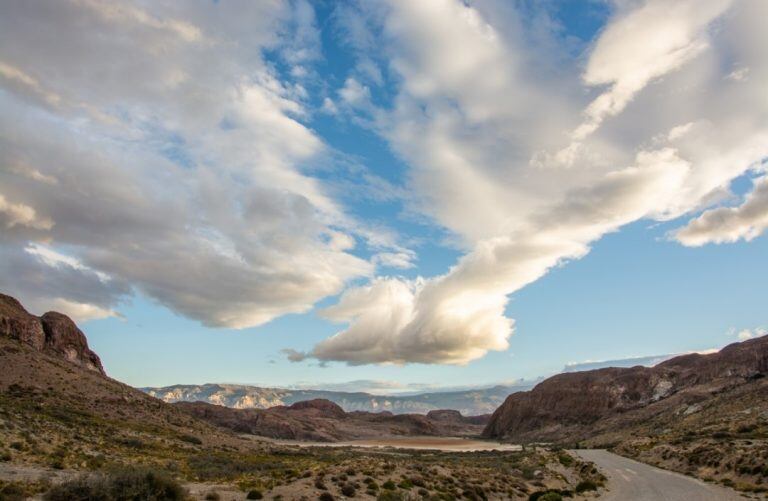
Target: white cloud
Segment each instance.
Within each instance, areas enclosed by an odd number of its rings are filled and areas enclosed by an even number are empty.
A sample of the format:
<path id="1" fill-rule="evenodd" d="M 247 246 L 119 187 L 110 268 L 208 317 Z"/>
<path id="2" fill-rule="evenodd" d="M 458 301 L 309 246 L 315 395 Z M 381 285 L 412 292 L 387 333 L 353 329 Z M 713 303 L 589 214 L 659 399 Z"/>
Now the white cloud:
<path id="1" fill-rule="evenodd" d="M 416 255 L 413 251 L 404 250 L 399 252 L 383 252 L 376 254 L 372 257 L 372 262 L 380 267 L 385 267 L 403 269 L 407 269 L 415 267 L 414 260 L 416 259 Z"/>
<path id="2" fill-rule="evenodd" d="M 362 84 L 356 79 L 352 77 L 346 79 L 343 87 L 338 92 L 341 99 L 350 106 L 357 107 L 364 107 L 368 105 L 370 100 L 370 89 L 366 86 Z"/>
<path id="3" fill-rule="evenodd" d="M 3 5 L 0 17 L 0 106 L 4 110 L 0 128 L 0 226 L 0 250 L 8 260 L 0 266 L 2 289 L 40 307 L 65 306 L 83 317 L 105 316 L 136 289 L 176 311 L 211 326 L 247 327 L 261 324 L 286 313 L 307 311 L 321 298 L 340 292 L 349 280 L 372 273 L 374 265 L 349 253 L 354 243 L 351 234 L 367 228 L 347 215 L 321 182 L 307 174 L 307 166 L 322 161 L 328 147 L 304 124 L 306 91 L 299 83 L 279 79 L 274 69 L 263 60 L 263 50 L 276 49 L 294 66 L 310 64 L 318 55 L 314 14 L 309 3 L 199 4 L 191 5 L 155 4 L 139 6 L 131 1 L 105 3 L 84 1 L 41 4 L 22 2 Z"/>
<path id="4" fill-rule="evenodd" d="M 749 241 L 761 235 L 768 227 L 768 176 L 763 176 L 755 180 L 752 192 L 748 194 L 741 205 L 734 207 L 721 207 L 704 211 L 701 215 L 691 221 L 684 227 L 674 232 L 674 238 L 684 245 L 692 247 L 696 247 L 711 243 L 732 243 L 741 240 Z"/>
<path id="5" fill-rule="evenodd" d="M 4 195 L 0 194 L 0 220 L 5 228 L 9 230 L 17 226 L 22 226 L 38 230 L 48 230 L 52 228 L 55 223 L 49 218 L 39 216 L 34 208 L 26 204 L 9 202 Z"/>
<path id="6" fill-rule="evenodd" d="M 682 0 L 671 4 L 664 0 L 648 0 L 638 7 L 633 5 L 628 11 L 619 13 L 601 35 L 592 51 L 583 77 L 586 84 L 593 86 L 608 85 L 608 90 L 600 94 L 585 110 L 586 120 L 573 133 L 574 140 L 580 141 L 597 129 L 605 119 L 621 112 L 639 91 L 654 80 L 679 68 L 706 49 L 709 45 L 707 27 L 733 4 L 732 0 Z"/>
<path id="7" fill-rule="evenodd" d="M 122 318 L 121 314 L 111 309 L 106 309 L 92 304 L 78 303 L 61 298 L 55 298 L 51 303 L 51 309 L 65 314 L 69 316 L 77 322 L 84 322 L 90 320 L 112 317 Z"/>
<path id="8" fill-rule="evenodd" d="M 590 51 L 583 81 L 576 64 L 561 64 L 564 42 L 552 31 L 545 43 L 534 44 L 515 10 L 493 2 L 470 6 L 454 1 L 404 2 L 392 0 L 380 20 L 391 68 L 402 80 L 392 108 L 375 110 L 376 128 L 411 165 L 412 205 L 452 232 L 467 254 L 445 275 L 423 279 L 378 278 L 364 286 L 347 290 L 337 305 L 325 310 L 330 319 L 348 323 L 338 334 L 317 344 L 311 355 L 323 361 L 337 360 L 352 363 L 467 363 L 492 350 L 506 350 L 515 322 L 504 315 L 508 296 L 566 261 L 585 256 L 591 243 L 624 225 L 643 218 L 669 220 L 721 199 L 730 182 L 768 155 L 768 105 L 763 96 L 768 79 L 765 32 L 755 20 L 766 14 L 766 4 L 756 1 L 741 2 L 729 11 L 730 1 L 680 2 L 673 6 L 656 0 L 629 3 L 609 21 Z M 567 166 L 539 161 L 541 151 L 561 151 L 574 141 L 573 130 L 579 130 L 578 153 Z M 735 60 L 750 67 L 750 80 L 738 82 L 725 78 Z M 589 86 L 609 85 L 599 98 L 584 105 L 582 81 Z M 611 127 L 599 127 L 610 116 Z"/>
<path id="9" fill-rule="evenodd" d="M 736 329 L 732 329 L 729 331 L 729 335 L 734 336 L 740 341 L 744 341 L 755 338 L 764 336 L 768 334 L 768 329 L 760 327 L 752 329 L 742 329 L 737 331 Z"/>
<path id="10" fill-rule="evenodd" d="M 382 187 L 379 197 L 406 199 L 406 211 L 421 213 L 446 230 L 464 256 L 442 276 L 412 279 L 376 276 L 368 284 L 343 291 L 351 280 L 372 276 L 376 265 L 406 268 L 416 257 L 387 232 L 350 218 L 327 184 L 307 173 L 333 154 L 304 122 L 320 37 L 309 2 L 164 4 L 102 3 L 86 1 L 5 4 L 0 19 L 0 107 L 0 182 L 3 186 L 0 282 L 18 287 L 20 296 L 65 301 L 110 311 L 135 289 L 181 313 L 213 326 L 248 327 L 287 313 L 307 311 L 321 298 L 344 291 L 338 304 L 325 310 L 326 317 L 345 324 L 336 335 L 319 343 L 308 356 L 352 363 L 465 363 L 508 346 L 515 322 L 504 314 L 509 296 L 562 263 L 585 256 L 594 241 L 638 219 L 669 220 L 723 202 L 733 180 L 749 172 L 768 155 L 768 34 L 763 25 L 768 6 L 763 0 L 705 0 L 622 2 L 583 58 L 569 56 L 574 50 L 543 6 L 535 6 L 535 23 L 508 2 L 490 0 L 472 5 L 455 0 L 366 2 L 337 13 L 358 58 L 335 103 L 381 136 L 408 166 L 406 196 L 383 180 L 355 173 L 357 186 Z M 752 201 L 763 197 L 757 188 L 741 208 L 712 208 L 690 223 L 716 238 L 750 238 L 763 228 Z M 386 80 L 396 85 L 391 99 L 377 99 L 387 107 L 374 107 L 370 89 Z M 283 77 L 262 58 L 265 49 L 281 55 L 294 78 Z M 375 256 L 367 261 L 351 253 L 359 238 Z M 547 152 L 567 152 L 568 162 L 549 162 Z M 730 214 L 726 234 L 712 214 Z M 742 79 L 731 76 L 740 68 L 750 68 Z"/>

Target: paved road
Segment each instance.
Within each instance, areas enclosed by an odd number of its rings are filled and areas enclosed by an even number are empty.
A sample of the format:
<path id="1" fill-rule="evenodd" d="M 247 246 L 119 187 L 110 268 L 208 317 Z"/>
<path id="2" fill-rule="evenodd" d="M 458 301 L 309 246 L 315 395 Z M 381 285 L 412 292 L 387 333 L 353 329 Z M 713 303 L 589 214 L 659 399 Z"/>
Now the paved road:
<path id="1" fill-rule="evenodd" d="M 604 450 L 578 450 L 573 452 L 586 460 L 594 462 L 608 478 L 608 492 L 599 499 L 607 501 L 720 501 L 745 500 L 734 491 L 725 488 L 708 484 L 693 478 L 657 468 L 613 454 Z"/>

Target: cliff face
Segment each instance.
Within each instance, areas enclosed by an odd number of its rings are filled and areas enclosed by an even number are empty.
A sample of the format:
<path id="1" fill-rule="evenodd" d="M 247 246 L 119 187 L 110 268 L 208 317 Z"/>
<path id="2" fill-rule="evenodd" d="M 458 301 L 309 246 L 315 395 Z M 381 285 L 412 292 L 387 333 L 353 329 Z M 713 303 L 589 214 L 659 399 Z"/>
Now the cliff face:
<path id="1" fill-rule="evenodd" d="M 30 346 L 39 351 L 60 357 L 87 369 L 106 375 L 99 357 L 89 349 L 86 337 L 70 318 L 60 313 L 54 312 L 49 312 L 40 317 L 33 315 L 26 311 L 19 301 L 8 295 L 0 294 L 0 336 L 17 340 Z"/>
<path id="2" fill-rule="evenodd" d="M 712 393 L 743 384 L 768 373 L 768 336 L 727 346 L 717 353 L 706 355 L 692 354 L 674 358 L 653 367 L 611 368 L 557 375 L 542 382 L 530 391 L 513 394 L 497 409 L 483 433 L 485 437 L 524 441 L 543 441 L 576 440 L 589 436 L 608 418 L 622 416 L 623 421 L 628 422 L 634 412 L 652 406 L 657 412 L 665 412 L 665 402 L 676 403 L 687 393 Z M 615 419 L 611 422 L 618 427 L 622 424 Z M 681 398 L 666 400 L 675 394 Z"/>

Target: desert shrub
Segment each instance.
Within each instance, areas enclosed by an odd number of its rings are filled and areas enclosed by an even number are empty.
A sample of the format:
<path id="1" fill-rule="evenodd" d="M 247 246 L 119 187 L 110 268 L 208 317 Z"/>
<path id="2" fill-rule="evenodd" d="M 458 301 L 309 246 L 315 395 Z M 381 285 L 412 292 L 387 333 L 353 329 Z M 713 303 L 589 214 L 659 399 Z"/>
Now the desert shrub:
<path id="1" fill-rule="evenodd" d="M 126 469 L 108 474 L 85 476 L 60 484 L 52 488 L 43 498 L 47 501 L 69 501 L 75 499 L 86 499 L 90 501 L 130 501 L 140 499 L 164 500 L 169 501 L 186 499 L 186 492 L 176 481 L 162 474 L 150 470 L 138 469 Z"/>
<path id="2" fill-rule="evenodd" d="M 11 461 L 12 457 L 11 453 L 7 451 L 2 451 L 4 452 L 0 453 L 0 461 L 5 461 L 3 462 Z"/>
<path id="3" fill-rule="evenodd" d="M 572 465 L 574 461 L 573 457 L 566 453 L 562 452 L 558 455 L 558 459 L 560 463 L 564 466 L 568 467 Z"/>
<path id="4" fill-rule="evenodd" d="M 116 443 L 129 448 L 138 449 L 142 449 L 146 447 L 146 444 L 141 440 L 137 438 L 133 437 L 128 437 L 124 438 L 117 438 L 115 441 Z"/>
<path id="5" fill-rule="evenodd" d="M 344 496 L 349 497 L 354 497 L 356 493 L 356 489 L 355 488 L 352 484 L 347 483 L 342 486 L 341 491 Z"/>
<path id="6" fill-rule="evenodd" d="M 188 435 L 184 434 L 186 435 L 181 435 L 179 438 L 180 440 L 185 442 L 197 445 L 201 445 L 203 441 L 199 438 L 195 436 L 191 435 Z"/>
<path id="7" fill-rule="evenodd" d="M 204 499 L 207 501 L 220 501 L 221 497 L 219 493 L 215 491 L 212 491 L 207 493 Z"/>
<path id="8" fill-rule="evenodd" d="M 388 480 L 382 484 L 382 487 L 383 489 L 392 491 L 396 489 L 396 487 L 395 483 L 391 480 Z"/>
<path id="9" fill-rule="evenodd" d="M 324 482 L 320 479 L 317 479 L 315 483 L 315 488 L 319 489 L 320 490 L 327 490 L 327 488 Z"/>
<path id="10" fill-rule="evenodd" d="M 246 499 L 251 500 L 258 500 L 263 499 L 263 493 L 259 490 L 254 489 L 254 490 L 249 491 L 246 497 Z"/>
<path id="11" fill-rule="evenodd" d="M 590 480 L 583 480 L 576 485 L 575 491 L 578 493 L 589 491 L 593 491 L 597 490 L 597 485 L 594 481 Z"/>
<path id="12" fill-rule="evenodd" d="M 335 501 L 335 500 L 334 496 L 327 492 L 324 492 L 320 494 L 319 499 L 321 501 Z"/>
<path id="13" fill-rule="evenodd" d="M 263 462 L 257 457 L 237 457 L 221 454 L 202 454 L 192 457 L 187 461 L 190 468 L 197 477 L 202 480 L 230 480 L 244 474 L 258 472 L 273 469 L 277 466 L 274 463 L 270 464 Z"/>
<path id="14" fill-rule="evenodd" d="M 0 501 L 22 501 L 28 498 L 27 493 L 23 487 L 15 483 L 9 483 L 4 485 L 0 481 Z"/>
<path id="15" fill-rule="evenodd" d="M 404 499 L 403 495 L 397 492 L 391 491 L 383 491 L 377 496 L 377 501 L 403 501 Z"/>
<path id="16" fill-rule="evenodd" d="M 413 486 L 413 482 L 409 479 L 403 479 L 398 485 L 400 488 L 408 490 L 412 488 Z"/>
<path id="17" fill-rule="evenodd" d="M 559 492 L 551 491 L 538 491 L 533 493 L 529 497 L 529 501 L 562 501 L 562 497 Z"/>

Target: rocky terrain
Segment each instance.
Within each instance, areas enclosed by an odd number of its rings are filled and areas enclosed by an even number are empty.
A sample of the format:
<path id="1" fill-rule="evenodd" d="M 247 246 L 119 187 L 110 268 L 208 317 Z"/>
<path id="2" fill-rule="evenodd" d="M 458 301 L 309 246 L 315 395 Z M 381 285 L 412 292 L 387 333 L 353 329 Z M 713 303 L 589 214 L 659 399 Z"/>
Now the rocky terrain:
<path id="1" fill-rule="evenodd" d="M 511 395 L 492 417 L 482 435 L 517 442 L 554 442 L 592 447 L 605 447 L 634 458 L 705 479 L 715 480 L 747 492 L 764 492 L 762 485 L 768 481 L 768 469 L 763 467 L 768 461 L 768 377 L 768 336 L 729 345 L 717 353 L 706 355 L 687 355 L 673 358 L 653 367 L 611 368 L 558 375 L 544 381 L 530 391 Z"/>
<path id="2" fill-rule="evenodd" d="M 534 383 L 504 386 L 500 385 L 489 388 L 455 391 L 422 393 L 414 395 L 375 395 L 364 392 L 350 392 L 304 389 L 268 388 L 247 385 L 225 384 L 178 385 L 156 388 L 141 388 L 141 390 L 155 397 L 170 403 L 181 402 L 202 402 L 239 409 L 263 409 L 278 406 L 289 406 L 297 402 L 318 399 L 324 399 L 334 402 L 347 412 L 359 411 L 370 412 L 388 411 L 397 414 L 425 414 L 432 410 L 453 409 L 465 415 L 475 415 L 490 414 L 498 408 L 509 394 L 530 389 Z"/>
<path id="3" fill-rule="evenodd" d="M 85 336 L 70 318 L 57 312 L 49 312 L 39 317 L 29 314 L 16 299 L 8 295 L 0 294 L 0 336 L 18 340 L 39 351 L 50 354 L 61 356 L 71 362 L 90 370 L 105 374 L 100 359 L 94 352 L 90 350 Z"/>
<path id="4" fill-rule="evenodd" d="M 181 402 L 174 404 L 184 411 L 195 417 L 240 433 L 248 433 L 273 438 L 311 441 L 330 442 L 398 436 L 478 436 L 491 416 L 464 417 L 457 411 L 431 411 L 428 415 L 410 414 L 393 414 L 389 412 L 372 413 L 359 411 L 347 413 L 338 405 L 328 400 L 316 399 L 296 403 L 289 406 L 279 406 L 266 409 L 236 409 L 200 402 Z"/>
<path id="5" fill-rule="evenodd" d="M 464 452 L 370 450 L 345 447 L 298 447 L 271 443 L 212 424 L 106 376 L 82 334 L 64 315 L 47 314 L 40 318 L 30 315 L 13 299 L 4 295 L 0 312 L 0 484 L 0 499 L 22 499 L 55 490 L 61 499 L 73 499 L 68 493 L 77 492 L 85 485 L 96 485 L 103 491 L 120 489 L 127 478 L 177 491 L 176 484 L 193 499 L 306 499 L 355 497 L 365 499 L 527 499 L 532 495 L 553 491 L 565 493 L 588 492 L 603 481 L 594 466 L 562 453 L 544 450 Z M 313 402 L 295 405 L 289 412 L 317 414 L 342 419 L 343 411 L 333 404 Z M 427 419 L 445 424 L 456 420 L 456 413 L 440 412 Z"/>

